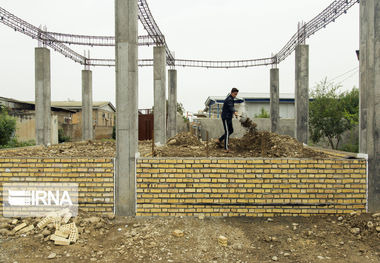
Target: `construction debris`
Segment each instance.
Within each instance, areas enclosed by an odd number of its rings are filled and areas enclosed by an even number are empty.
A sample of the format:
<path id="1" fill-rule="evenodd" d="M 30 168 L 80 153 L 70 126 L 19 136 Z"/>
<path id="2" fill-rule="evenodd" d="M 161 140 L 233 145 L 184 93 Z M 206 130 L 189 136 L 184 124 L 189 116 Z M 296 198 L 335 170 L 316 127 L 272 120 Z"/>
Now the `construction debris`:
<path id="1" fill-rule="evenodd" d="M 27 224 L 26 223 L 22 223 L 18 225 L 13 229 L 14 234 L 15 233 L 25 227 L 26 227 Z"/>
<path id="2" fill-rule="evenodd" d="M 218 243 L 219 245 L 224 246 L 226 247 L 228 244 L 228 239 L 224 236 L 220 235 L 218 238 Z"/>
<path id="3" fill-rule="evenodd" d="M 34 225 L 32 224 L 33 225 L 29 225 L 29 226 L 22 229 L 17 233 L 21 234 L 26 233 L 34 229 Z"/>

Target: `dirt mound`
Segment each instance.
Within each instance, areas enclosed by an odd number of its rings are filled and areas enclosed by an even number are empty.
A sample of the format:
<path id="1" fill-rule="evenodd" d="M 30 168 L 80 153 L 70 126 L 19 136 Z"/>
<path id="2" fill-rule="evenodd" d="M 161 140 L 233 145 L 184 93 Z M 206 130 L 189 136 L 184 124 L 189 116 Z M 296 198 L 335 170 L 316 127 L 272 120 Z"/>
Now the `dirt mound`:
<path id="1" fill-rule="evenodd" d="M 327 158 L 328 156 L 323 153 L 303 146 L 303 144 L 290 136 L 280 135 L 265 131 L 257 131 L 257 124 L 245 116 L 241 121 L 241 125 L 247 129 L 246 135 L 239 139 L 230 139 L 229 147 L 232 152 L 226 153 L 224 152 L 217 143 L 209 143 L 208 148 L 208 156 L 215 157 L 252 157 L 275 158 Z M 162 157 L 203 157 L 207 156 L 207 148 L 206 143 L 202 144 L 196 137 L 188 133 L 182 133 L 171 139 L 169 141 L 167 146 L 157 148 L 155 152 L 155 156 Z"/>
<path id="2" fill-rule="evenodd" d="M 276 134 L 265 131 L 251 133 L 251 132 L 246 133 L 241 139 L 231 139 L 231 145 L 230 147 L 236 151 L 242 151 L 252 153 L 252 156 L 259 157 L 279 157 L 298 158 L 327 157 L 323 154 L 315 151 L 304 147 L 302 143 L 299 142 L 295 139 L 289 136 Z"/>
<path id="3" fill-rule="evenodd" d="M 179 133 L 179 134 L 169 139 L 167 143 L 169 145 L 173 145 L 186 147 L 195 146 L 203 146 L 203 144 L 198 140 L 196 136 L 195 136 L 190 133 Z"/>

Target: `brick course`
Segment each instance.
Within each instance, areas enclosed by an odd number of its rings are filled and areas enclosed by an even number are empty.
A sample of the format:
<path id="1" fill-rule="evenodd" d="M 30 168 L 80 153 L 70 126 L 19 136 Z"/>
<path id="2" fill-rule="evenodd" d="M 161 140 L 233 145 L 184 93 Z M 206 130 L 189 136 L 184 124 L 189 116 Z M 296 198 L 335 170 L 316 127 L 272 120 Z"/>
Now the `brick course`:
<path id="1" fill-rule="evenodd" d="M 275 216 L 279 215 L 290 216 L 307 216 L 315 214 L 343 214 L 358 210 L 364 212 L 366 208 L 366 160 L 323 160 L 301 159 L 221 159 L 179 158 L 140 158 L 137 162 L 137 216 L 194 216 L 201 214 L 208 216 Z"/>

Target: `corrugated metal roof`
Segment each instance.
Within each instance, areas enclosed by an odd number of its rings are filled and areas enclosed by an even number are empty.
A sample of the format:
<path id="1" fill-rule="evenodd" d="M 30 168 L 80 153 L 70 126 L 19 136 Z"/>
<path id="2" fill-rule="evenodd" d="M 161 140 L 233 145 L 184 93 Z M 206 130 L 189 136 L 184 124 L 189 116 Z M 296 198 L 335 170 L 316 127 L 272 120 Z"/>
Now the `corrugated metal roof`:
<path id="1" fill-rule="evenodd" d="M 56 107 L 61 108 L 72 110 L 81 109 L 82 105 L 82 102 L 80 101 L 52 101 L 51 103 L 52 107 Z M 96 101 L 94 102 L 93 103 L 93 108 L 100 108 L 109 105 L 116 113 L 116 109 L 112 103 L 107 101 Z M 31 103 L 34 104 L 34 101 L 30 101 L 27 103 Z"/>
<path id="2" fill-rule="evenodd" d="M 0 97 L 0 100 L 7 101 L 9 102 L 22 104 L 33 105 L 34 107 L 35 103 L 34 101 L 23 101 L 17 100 L 12 98 Z M 75 112 L 69 109 L 57 106 L 51 105 L 51 108 L 54 110 L 61 110 L 71 112 Z"/>
<path id="3" fill-rule="evenodd" d="M 51 104 L 52 106 L 61 107 L 79 108 L 83 107 L 82 106 L 82 102 L 80 101 L 52 101 Z M 110 104 L 112 105 L 112 103 L 107 101 L 94 101 L 93 103 L 93 107 L 102 107 L 107 105 Z"/>

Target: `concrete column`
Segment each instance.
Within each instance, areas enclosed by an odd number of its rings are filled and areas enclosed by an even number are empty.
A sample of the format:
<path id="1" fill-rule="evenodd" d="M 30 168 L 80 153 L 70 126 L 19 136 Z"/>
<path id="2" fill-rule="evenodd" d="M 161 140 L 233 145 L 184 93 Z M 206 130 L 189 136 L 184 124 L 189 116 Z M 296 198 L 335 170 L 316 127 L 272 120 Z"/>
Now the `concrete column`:
<path id="1" fill-rule="evenodd" d="M 50 50 L 46 48 L 35 48 L 35 113 L 36 125 L 36 145 L 47 145 L 51 144 L 51 82 L 50 59 Z"/>
<path id="2" fill-rule="evenodd" d="M 92 71 L 90 70 L 82 70 L 82 139 L 85 140 L 92 140 L 93 138 L 93 119 L 92 115 L 93 109 L 92 111 L 93 106 L 92 91 Z"/>
<path id="3" fill-rule="evenodd" d="M 278 132 L 279 124 L 279 102 L 280 104 L 279 95 L 279 70 L 278 68 L 274 68 L 270 70 L 270 107 L 271 127 L 271 132 L 276 133 Z"/>
<path id="4" fill-rule="evenodd" d="M 360 121 L 359 133 L 360 149 L 360 153 L 368 153 L 368 206 L 369 212 L 380 212 L 380 1 L 376 0 L 367 0 L 365 1 L 360 1 Z"/>
<path id="5" fill-rule="evenodd" d="M 174 137 L 177 133 L 177 70 L 169 70 L 168 73 L 168 118 L 167 137 L 169 138 Z"/>
<path id="6" fill-rule="evenodd" d="M 166 144 L 166 56 L 165 47 L 154 47 L 154 136 L 155 144 L 159 144 L 164 145 Z"/>
<path id="7" fill-rule="evenodd" d="M 295 66 L 295 73 L 296 77 L 295 82 L 295 123 L 296 121 L 295 137 L 297 140 L 306 144 L 308 141 L 309 110 L 309 45 L 297 45 L 295 55 L 296 59 Z"/>
<path id="8" fill-rule="evenodd" d="M 136 158 L 138 150 L 138 52 L 137 40 L 138 28 L 137 0 L 115 0 L 115 25 L 116 47 L 116 106 L 117 110 L 116 117 L 116 180 L 115 189 L 116 205 L 115 209 L 118 216 L 134 216 L 136 213 Z"/>

